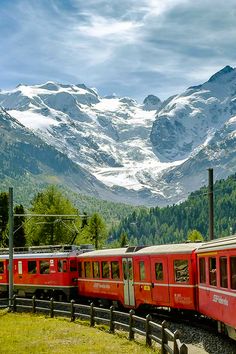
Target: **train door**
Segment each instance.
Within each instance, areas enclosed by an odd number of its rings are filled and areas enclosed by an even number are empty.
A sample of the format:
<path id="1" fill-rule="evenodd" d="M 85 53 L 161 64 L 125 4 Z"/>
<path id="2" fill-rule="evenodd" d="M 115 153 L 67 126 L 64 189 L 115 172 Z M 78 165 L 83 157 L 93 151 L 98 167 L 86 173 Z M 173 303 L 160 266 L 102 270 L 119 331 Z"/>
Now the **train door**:
<path id="1" fill-rule="evenodd" d="M 155 257 L 151 257 L 151 266 L 152 282 L 152 286 L 153 288 L 152 293 L 153 303 L 157 305 L 158 306 L 168 306 L 170 302 L 169 285 L 168 262 L 166 257 L 157 257 L 153 256 Z"/>
<path id="2" fill-rule="evenodd" d="M 124 289 L 124 305 L 131 306 L 135 306 L 134 288 L 133 273 L 133 262 L 132 258 L 122 258 L 123 275 Z"/>

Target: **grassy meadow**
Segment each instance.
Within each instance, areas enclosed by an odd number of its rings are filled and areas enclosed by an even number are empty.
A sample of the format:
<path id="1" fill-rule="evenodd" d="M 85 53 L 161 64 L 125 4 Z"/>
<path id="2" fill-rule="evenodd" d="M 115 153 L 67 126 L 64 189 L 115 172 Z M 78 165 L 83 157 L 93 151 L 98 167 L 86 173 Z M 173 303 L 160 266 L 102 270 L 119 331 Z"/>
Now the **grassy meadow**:
<path id="1" fill-rule="evenodd" d="M 108 333 L 108 329 L 104 326 L 96 326 L 96 328 L 92 328 L 84 322 L 79 322 L 71 323 L 68 319 L 56 318 L 51 318 L 40 315 L 9 313 L 5 310 L 0 310 L 0 326 L 1 330 L 0 341 L 0 354 L 38 354 L 42 353 L 49 354 L 53 353 L 62 354 L 81 354 L 114 353 L 136 354 L 153 353 L 154 349 L 145 348 L 145 339 L 143 338 L 131 342 L 127 340 L 128 334 L 124 332 L 118 332 L 114 335 Z"/>

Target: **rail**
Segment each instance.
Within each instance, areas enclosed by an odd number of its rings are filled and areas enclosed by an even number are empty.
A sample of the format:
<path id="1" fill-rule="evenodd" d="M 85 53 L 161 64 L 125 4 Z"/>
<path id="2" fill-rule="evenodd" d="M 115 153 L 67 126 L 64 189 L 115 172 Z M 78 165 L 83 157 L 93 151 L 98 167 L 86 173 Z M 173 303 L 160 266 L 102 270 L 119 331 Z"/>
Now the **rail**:
<path id="1" fill-rule="evenodd" d="M 47 300 L 36 299 L 33 295 L 32 299 L 26 298 L 20 298 L 14 295 L 11 304 L 10 310 L 14 312 L 18 312 L 47 313 L 51 318 L 58 316 L 69 317 L 72 323 L 77 319 L 89 321 L 92 328 L 97 324 L 106 324 L 109 328 L 109 333 L 115 333 L 115 329 L 119 330 L 121 329 L 128 332 L 128 340 L 134 340 L 136 334 L 146 337 L 146 346 L 151 347 L 154 341 L 160 345 L 162 354 L 188 354 L 188 349 L 186 344 L 180 342 L 178 330 L 173 333 L 167 328 L 166 321 L 163 321 L 161 325 L 152 321 L 151 315 L 147 315 L 145 319 L 135 315 L 134 310 L 130 310 L 129 313 L 126 313 L 115 310 L 113 306 L 108 309 L 97 307 L 96 308 L 92 302 L 90 305 L 78 304 L 73 300 L 69 303 L 58 302 L 53 299 Z"/>

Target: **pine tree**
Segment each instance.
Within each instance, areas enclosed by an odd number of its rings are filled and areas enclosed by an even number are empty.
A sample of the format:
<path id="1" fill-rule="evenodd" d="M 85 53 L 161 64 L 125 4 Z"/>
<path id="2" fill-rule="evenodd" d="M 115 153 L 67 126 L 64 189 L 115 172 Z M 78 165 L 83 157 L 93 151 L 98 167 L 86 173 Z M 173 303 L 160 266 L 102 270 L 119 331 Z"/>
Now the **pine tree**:
<path id="1" fill-rule="evenodd" d="M 105 223 L 103 219 L 98 213 L 94 213 L 89 220 L 89 222 L 87 228 L 87 233 L 89 236 L 91 241 L 94 243 L 95 249 L 101 248 L 104 244 L 106 240 L 107 236 L 106 224 Z"/>
<path id="2" fill-rule="evenodd" d="M 14 247 L 24 247 L 26 244 L 26 239 L 25 230 L 24 226 L 25 218 L 24 216 L 15 216 L 14 219 L 14 232 L 13 243 Z M 20 205 L 15 206 L 14 210 L 14 214 L 25 214 L 23 205 L 20 204 Z"/>
<path id="3" fill-rule="evenodd" d="M 8 193 L 3 192 L 1 193 L 0 194 L 0 246 L 5 247 L 7 246 L 8 240 L 8 227 L 7 229 L 8 221 L 8 209 L 9 211 L 8 204 Z"/>
<path id="4" fill-rule="evenodd" d="M 203 241 L 204 239 L 202 235 L 198 230 L 194 229 L 194 230 L 189 231 L 188 236 L 188 240 L 193 242 L 198 241 Z"/>
<path id="5" fill-rule="evenodd" d="M 69 243 L 74 238 L 75 234 L 80 227 L 80 218 L 62 217 L 47 216 L 43 217 L 32 217 L 26 224 L 27 243 L 35 245 L 54 244 Z M 60 191 L 54 186 L 50 186 L 43 192 L 41 192 L 36 195 L 32 202 L 32 207 L 30 212 L 34 214 L 65 215 L 76 215 L 77 211 L 70 201 L 64 197 Z"/>
<path id="6" fill-rule="evenodd" d="M 120 246 L 121 247 L 126 247 L 128 244 L 128 236 L 127 232 L 122 232 L 119 240 Z"/>

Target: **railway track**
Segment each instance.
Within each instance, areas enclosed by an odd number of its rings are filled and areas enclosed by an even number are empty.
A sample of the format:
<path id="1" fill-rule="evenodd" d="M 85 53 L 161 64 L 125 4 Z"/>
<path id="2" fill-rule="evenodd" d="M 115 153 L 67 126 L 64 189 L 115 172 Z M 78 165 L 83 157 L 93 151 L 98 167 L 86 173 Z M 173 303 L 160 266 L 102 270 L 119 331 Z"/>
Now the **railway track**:
<path id="1" fill-rule="evenodd" d="M 167 323 L 167 327 L 173 332 L 177 330 L 179 331 L 181 340 L 183 342 L 188 346 L 189 350 L 189 354 L 202 354 L 206 353 L 213 354 L 236 354 L 236 342 L 229 338 L 218 333 L 216 324 L 213 320 L 204 317 L 191 314 L 192 315 L 187 315 L 182 313 L 172 312 L 161 310 L 160 312 L 154 311 L 151 312 L 153 322 L 161 323 L 164 319 Z M 143 312 L 142 316 L 145 316 L 145 312 Z M 139 312 L 139 317 L 141 314 Z"/>

